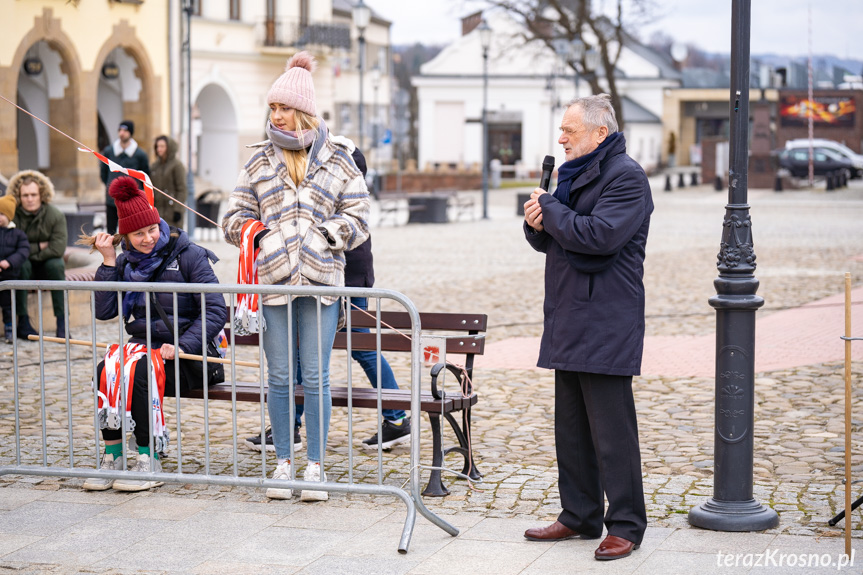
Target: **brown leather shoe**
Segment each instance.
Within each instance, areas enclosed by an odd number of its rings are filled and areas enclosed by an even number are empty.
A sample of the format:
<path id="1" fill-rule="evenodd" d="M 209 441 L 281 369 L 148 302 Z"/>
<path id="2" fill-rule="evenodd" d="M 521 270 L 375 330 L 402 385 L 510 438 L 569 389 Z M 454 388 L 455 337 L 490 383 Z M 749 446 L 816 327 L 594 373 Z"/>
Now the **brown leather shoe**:
<path id="1" fill-rule="evenodd" d="M 543 527 L 532 528 L 525 531 L 524 536 L 527 539 L 533 541 L 561 541 L 571 539 L 578 537 L 583 537 L 580 533 L 568 528 L 558 521 L 551 525 Z"/>
<path id="2" fill-rule="evenodd" d="M 639 545 L 625 539 L 612 535 L 608 535 L 602 542 L 595 552 L 595 560 L 612 560 L 626 557 L 630 555 L 632 551 L 638 549 Z"/>

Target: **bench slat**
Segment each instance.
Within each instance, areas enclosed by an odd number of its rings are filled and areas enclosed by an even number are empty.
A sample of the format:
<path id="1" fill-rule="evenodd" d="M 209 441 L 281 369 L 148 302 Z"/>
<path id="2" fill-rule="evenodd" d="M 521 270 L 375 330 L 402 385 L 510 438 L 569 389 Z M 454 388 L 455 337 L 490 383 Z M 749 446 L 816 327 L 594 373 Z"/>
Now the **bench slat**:
<path id="1" fill-rule="evenodd" d="M 468 398 L 464 398 L 459 394 L 447 395 L 444 400 L 435 400 L 430 393 L 422 393 L 421 398 L 421 410 L 447 413 L 464 409 L 477 403 L 478 397 L 475 392 Z M 410 390 L 393 390 L 383 389 L 381 395 L 383 409 L 411 410 Z M 377 405 L 377 390 L 372 388 L 363 388 L 351 387 L 353 407 L 371 408 L 375 409 Z M 260 388 L 257 383 L 237 382 L 236 389 L 237 401 L 256 402 L 260 401 Z M 231 384 L 221 383 L 208 387 L 208 398 L 214 400 L 231 400 Z M 333 406 L 345 407 L 348 405 L 348 387 L 330 387 Z M 203 389 L 181 391 L 181 398 L 203 399 Z M 304 404 L 304 391 L 302 386 L 297 386 L 295 394 L 297 404 Z M 267 389 L 265 385 L 264 394 L 266 399 Z"/>

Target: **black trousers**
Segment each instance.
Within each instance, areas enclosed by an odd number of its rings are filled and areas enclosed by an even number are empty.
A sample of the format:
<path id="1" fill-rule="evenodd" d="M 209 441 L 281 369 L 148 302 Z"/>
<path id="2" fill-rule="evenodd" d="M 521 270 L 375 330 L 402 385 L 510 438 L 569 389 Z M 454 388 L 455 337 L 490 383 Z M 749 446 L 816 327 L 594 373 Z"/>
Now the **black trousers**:
<path id="1" fill-rule="evenodd" d="M 111 234 L 115 234 L 117 232 L 119 219 L 117 210 L 116 205 L 106 204 L 106 229 L 107 233 Z"/>
<path id="2" fill-rule="evenodd" d="M 640 545 L 647 523 L 643 490 L 638 435 L 631 376 L 617 376 L 555 370 L 555 436 L 559 475 L 559 489 L 563 511 L 557 519 L 564 525 L 586 536 L 597 537 L 602 535 L 604 502 L 603 494 L 609 499 L 604 521 L 609 533 Z"/>

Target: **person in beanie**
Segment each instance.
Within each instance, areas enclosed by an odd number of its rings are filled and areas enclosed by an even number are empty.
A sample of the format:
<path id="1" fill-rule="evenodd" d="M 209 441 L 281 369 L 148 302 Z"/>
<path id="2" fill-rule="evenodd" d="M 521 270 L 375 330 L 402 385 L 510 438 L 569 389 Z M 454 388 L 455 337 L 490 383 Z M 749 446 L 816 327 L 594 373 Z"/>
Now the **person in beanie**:
<path id="1" fill-rule="evenodd" d="M 150 167 L 152 184 L 157 188 L 170 195 L 171 197 L 166 196 L 158 192 L 154 192 L 154 203 L 160 214 L 169 224 L 179 228 L 183 228 L 183 217 L 185 210 L 183 206 L 174 201 L 174 199 L 185 204 L 187 199 L 186 169 L 176 156 L 178 147 L 175 140 L 163 135 L 156 138 L 154 145 L 154 150 L 156 158 Z"/>
<path id="2" fill-rule="evenodd" d="M 16 198 L 11 195 L 0 196 L 0 282 L 18 279 L 21 267 L 28 259 L 30 251 L 26 235 L 20 230 L 16 228 L 13 221 L 17 204 Z M 0 290 L 0 308 L 2 312 L 4 328 L 4 336 L 6 343 L 12 343 L 11 290 Z"/>
<path id="3" fill-rule="evenodd" d="M 67 234 L 66 219 L 62 212 L 50 203 L 54 197 L 54 187 L 49 178 L 40 172 L 27 169 L 16 174 L 10 179 L 8 193 L 18 201 L 14 220 L 15 226 L 27 236 L 30 247 L 29 259 L 23 263 L 20 269 L 19 280 L 31 279 L 65 281 L 65 264 L 63 258 L 67 245 Z M 19 339 L 27 341 L 28 336 L 38 334 L 29 320 L 26 290 L 18 290 L 16 294 L 16 309 L 18 317 L 17 334 Z M 63 291 L 55 290 L 51 292 L 53 310 L 56 320 L 56 336 L 62 338 L 66 338 L 65 311 Z"/>
<path id="4" fill-rule="evenodd" d="M 149 160 L 146 152 L 139 147 L 133 136 L 135 129 L 134 121 L 124 120 L 118 126 L 118 138 L 110 145 L 105 147 L 101 152 L 103 156 L 123 167 L 140 171 L 150 174 L 149 167 Z M 114 200 L 107 191 L 115 178 L 122 176 L 122 172 L 112 172 L 106 164 L 100 162 L 100 177 L 106 188 L 106 227 L 108 233 L 113 234 L 117 231 L 117 211 Z"/>
<path id="5" fill-rule="evenodd" d="M 226 241 L 238 247 L 243 246 L 243 228 L 246 223 L 257 221 L 267 227 L 253 239 L 258 248 L 257 269 L 260 284 L 303 286 L 344 286 L 345 252 L 362 244 L 368 237 L 369 194 L 362 175 L 350 155 L 355 146 L 348 139 L 330 134 L 322 118 L 317 115 L 313 81 L 314 59 L 306 52 L 299 52 L 289 60 L 285 72 L 274 83 L 266 96 L 270 111 L 266 129 L 268 139 L 254 146 L 254 153 L 241 171 L 222 222 Z M 322 467 L 330 419 L 329 361 L 341 307 L 337 296 L 320 297 L 320 324 L 316 297 L 262 295 L 262 311 L 265 324 L 264 349 L 268 366 L 268 408 L 278 464 L 272 478 L 291 479 L 291 452 L 294 422 L 290 421 L 290 386 L 297 382 L 287 350 L 298 346 L 305 397 L 306 431 L 308 463 L 303 476 L 306 481 L 327 481 Z M 302 490 L 301 501 L 327 500 L 326 491 Z M 276 499 L 290 499 L 293 490 L 269 488 L 266 496 Z"/>
<path id="6" fill-rule="evenodd" d="M 169 226 L 149 203 L 134 179 L 123 175 L 112 182 L 109 192 L 117 207 L 119 234 L 115 236 L 102 232 L 89 236 L 82 236 L 78 243 L 99 251 L 104 261 L 95 273 L 95 281 L 126 282 L 219 283 L 210 263 L 219 261 L 212 252 L 191 242 L 185 231 Z M 164 396 L 174 396 L 179 385 L 189 389 L 203 387 L 203 362 L 179 358 L 179 382 L 175 378 L 175 363 L 178 353 L 201 354 L 203 344 L 213 340 L 224 327 L 228 315 L 223 295 L 214 293 L 206 294 L 206 334 L 202 333 L 203 324 L 201 294 L 177 293 L 177 310 L 173 310 L 173 293 L 152 294 L 150 312 L 150 325 L 146 324 L 146 292 L 124 292 L 122 304 L 118 307 L 117 292 L 112 291 L 95 293 L 96 319 L 109 320 L 122 313 L 130 343 L 146 344 L 149 330 L 151 347 L 158 349 L 164 361 Z M 149 472 L 152 458 L 155 471 L 162 471 L 158 453 L 150 454 L 149 441 L 152 431 L 149 426 L 150 401 L 146 369 L 135 369 L 131 409 L 138 455 L 133 471 Z M 106 445 L 100 469 L 111 470 L 123 469 L 121 428 L 104 427 L 101 432 Z M 102 490 L 141 491 L 163 484 L 156 481 L 89 478 L 83 485 L 84 490 Z M 224 381 L 224 370 L 220 363 L 208 362 L 208 385 Z M 102 381 L 105 361 L 97 366 L 97 382 Z M 178 340 L 173 339 L 175 323 L 180 334 Z M 114 245 L 120 245 L 123 251 L 117 256 Z"/>

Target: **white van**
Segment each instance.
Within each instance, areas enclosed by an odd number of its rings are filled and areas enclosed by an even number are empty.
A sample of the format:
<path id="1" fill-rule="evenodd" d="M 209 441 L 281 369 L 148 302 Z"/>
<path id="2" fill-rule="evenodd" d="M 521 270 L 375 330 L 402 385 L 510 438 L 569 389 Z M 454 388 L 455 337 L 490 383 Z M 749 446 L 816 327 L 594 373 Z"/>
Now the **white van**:
<path id="1" fill-rule="evenodd" d="M 835 152 L 849 159 L 852 163 L 853 168 L 851 178 L 857 178 L 863 176 L 863 155 L 857 153 L 841 143 L 831 140 L 819 138 L 814 138 L 812 141 L 813 148 L 825 148 Z M 801 138 L 787 141 L 785 145 L 785 149 L 800 148 L 808 148 L 810 140 L 807 138 Z"/>

